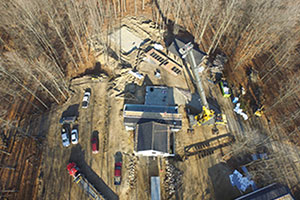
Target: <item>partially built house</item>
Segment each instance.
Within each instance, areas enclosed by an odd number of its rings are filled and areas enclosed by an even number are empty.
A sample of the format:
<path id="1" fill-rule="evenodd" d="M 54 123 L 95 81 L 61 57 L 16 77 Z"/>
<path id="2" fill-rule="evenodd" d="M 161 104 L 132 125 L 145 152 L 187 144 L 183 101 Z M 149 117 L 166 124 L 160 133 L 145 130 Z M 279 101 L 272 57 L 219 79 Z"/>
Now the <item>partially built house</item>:
<path id="1" fill-rule="evenodd" d="M 176 136 L 171 131 L 169 125 L 165 124 L 163 124 L 151 121 L 152 122 L 141 123 L 143 124 L 137 124 L 135 132 L 135 145 L 134 150 L 136 153 L 136 155 L 147 156 L 162 156 L 164 157 L 175 156 L 174 136 Z"/>
<path id="2" fill-rule="evenodd" d="M 171 59 L 163 53 L 161 51 L 157 50 L 152 47 L 152 48 L 147 49 L 145 54 L 149 62 L 158 66 L 159 66 L 171 74 L 175 76 L 176 76 L 182 73 L 182 66 L 177 63 Z"/>
<path id="3" fill-rule="evenodd" d="M 146 90 L 145 104 L 125 104 L 123 109 L 124 125 L 127 131 L 134 130 L 135 132 L 135 147 L 134 149 L 137 155 L 148 156 L 175 156 L 174 148 L 175 136 L 174 132 L 179 131 L 182 127 L 182 116 L 178 112 L 178 106 L 169 106 L 167 97 L 168 97 L 167 91 L 168 91 L 166 87 L 162 87 L 148 86 Z"/>

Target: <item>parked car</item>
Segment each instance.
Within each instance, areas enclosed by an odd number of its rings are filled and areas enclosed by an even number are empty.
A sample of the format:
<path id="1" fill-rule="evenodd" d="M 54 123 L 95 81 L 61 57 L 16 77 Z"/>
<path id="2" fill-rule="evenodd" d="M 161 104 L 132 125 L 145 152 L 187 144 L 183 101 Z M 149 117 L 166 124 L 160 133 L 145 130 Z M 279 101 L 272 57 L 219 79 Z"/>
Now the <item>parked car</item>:
<path id="1" fill-rule="evenodd" d="M 114 179 L 114 185 L 120 185 L 121 183 L 121 175 L 122 163 L 120 162 L 116 163 L 115 162 L 115 166 Z"/>
<path id="2" fill-rule="evenodd" d="M 99 151 L 99 147 L 98 138 L 95 134 L 92 138 L 91 143 L 92 148 L 92 152 L 93 154 L 97 154 Z"/>
<path id="3" fill-rule="evenodd" d="M 91 93 L 91 89 L 89 88 L 88 87 L 85 91 L 82 103 L 82 108 L 87 108 L 90 100 Z"/>
<path id="4" fill-rule="evenodd" d="M 75 128 L 72 129 L 71 134 L 71 140 L 72 144 L 77 144 L 79 140 L 78 133 L 78 129 L 76 125 Z"/>
<path id="5" fill-rule="evenodd" d="M 63 125 L 61 131 L 62 143 L 64 147 L 68 147 L 70 144 L 69 130 L 69 126 L 67 125 Z"/>
<path id="6" fill-rule="evenodd" d="M 120 152 L 116 152 L 115 157 L 115 162 L 114 177 L 114 185 L 119 185 L 121 184 L 122 174 L 122 153 Z"/>
<path id="7" fill-rule="evenodd" d="M 60 124 L 71 124 L 77 121 L 77 116 L 65 116 L 67 117 L 62 117 L 59 121 Z"/>

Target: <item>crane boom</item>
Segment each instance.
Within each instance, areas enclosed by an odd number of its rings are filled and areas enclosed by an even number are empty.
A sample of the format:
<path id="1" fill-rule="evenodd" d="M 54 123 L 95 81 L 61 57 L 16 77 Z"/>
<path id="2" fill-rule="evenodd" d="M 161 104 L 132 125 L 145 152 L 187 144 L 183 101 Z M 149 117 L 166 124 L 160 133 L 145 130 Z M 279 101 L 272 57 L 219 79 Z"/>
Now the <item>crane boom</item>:
<path id="1" fill-rule="evenodd" d="M 192 64 L 192 69 L 196 82 L 196 86 L 202 102 L 203 106 L 205 106 L 206 108 L 210 108 L 209 107 L 206 97 L 202 83 L 201 79 L 197 71 L 196 70 L 196 65 L 197 67 L 194 56 L 192 51 L 190 51 L 189 55 L 191 58 L 193 65 Z"/>
<path id="2" fill-rule="evenodd" d="M 214 111 L 209 109 L 209 105 L 207 101 L 205 93 L 200 76 L 196 69 L 197 65 L 195 59 L 192 49 L 193 49 L 193 45 L 190 41 L 189 43 L 185 44 L 186 45 L 179 49 L 179 53 L 183 56 L 181 57 L 184 58 L 187 56 L 190 56 L 192 63 L 191 69 L 195 79 L 196 83 L 196 87 L 201 99 L 203 107 L 202 108 L 202 113 L 201 113 L 194 117 L 198 124 L 198 125 L 213 124 L 215 123 L 214 116 Z"/>
<path id="3" fill-rule="evenodd" d="M 190 42 L 186 44 L 186 45 L 179 49 L 179 53 L 183 54 L 182 55 L 182 58 L 184 58 L 189 55 L 192 61 L 192 67 L 191 65 L 192 71 L 193 72 L 196 82 L 196 84 L 197 90 L 200 96 L 202 103 L 202 105 L 206 107 L 206 108 L 210 108 L 209 107 L 206 97 L 203 87 L 201 79 L 196 69 L 197 65 L 195 60 L 194 55 L 192 51 L 193 47 L 193 44 Z"/>

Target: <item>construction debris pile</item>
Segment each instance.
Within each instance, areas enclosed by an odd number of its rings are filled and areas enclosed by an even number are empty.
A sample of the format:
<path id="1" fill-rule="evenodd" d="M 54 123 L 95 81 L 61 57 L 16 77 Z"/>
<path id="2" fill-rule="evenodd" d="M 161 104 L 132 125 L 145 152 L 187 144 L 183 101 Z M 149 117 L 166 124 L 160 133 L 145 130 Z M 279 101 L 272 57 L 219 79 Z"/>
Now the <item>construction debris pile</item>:
<path id="1" fill-rule="evenodd" d="M 166 172 L 164 180 L 164 187 L 165 193 L 167 197 L 166 199 L 169 199 L 176 191 L 182 184 L 182 178 L 183 172 L 176 168 L 171 164 L 170 164 L 168 160 L 166 160 L 165 165 L 166 163 L 166 168 L 165 166 Z"/>
<path id="2" fill-rule="evenodd" d="M 127 168 L 129 175 L 128 174 L 129 180 L 128 178 L 129 185 L 131 189 L 134 189 L 136 185 L 136 179 L 137 181 L 136 177 L 137 171 L 136 172 L 137 156 L 136 158 L 133 154 L 132 156 L 130 156 Z"/>
<path id="3" fill-rule="evenodd" d="M 109 89 L 108 87 L 109 92 L 109 96 L 120 96 L 121 92 L 123 94 L 124 89 L 128 81 L 129 82 L 133 82 L 135 79 L 136 78 L 132 76 L 127 72 L 131 71 L 128 69 L 123 69 L 120 74 L 120 75 L 113 79 L 113 81 L 111 83 Z"/>
<path id="4" fill-rule="evenodd" d="M 218 54 L 212 62 L 212 64 L 207 58 L 202 61 L 206 63 L 206 68 L 208 68 L 209 76 L 210 77 L 209 80 L 214 83 L 216 83 L 220 81 L 220 80 L 223 75 L 224 66 L 227 61 L 227 59 L 225 55 L 223 54 Z"/>
<path id="5" fill-rule="evenodd" d="M 213 62 L 212 67 L 211 65 L 212 70 L 218 70 L 216 71 L 221 73 L 224 69 L 224 66 L 228 59 L 227 58 L 225 54 L 218 54 L 217 56 L 216 54 L 215 60 Z"/>

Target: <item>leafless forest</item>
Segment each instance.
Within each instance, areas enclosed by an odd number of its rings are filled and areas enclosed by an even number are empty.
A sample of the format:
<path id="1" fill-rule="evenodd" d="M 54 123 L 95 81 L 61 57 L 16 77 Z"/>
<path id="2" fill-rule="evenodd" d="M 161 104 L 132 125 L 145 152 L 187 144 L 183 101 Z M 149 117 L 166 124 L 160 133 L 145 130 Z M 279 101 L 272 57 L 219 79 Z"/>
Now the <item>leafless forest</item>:
<path id="1" fill-rule="evenodd" d="M 15 141 L 21 144 L 24 139 L 32 148 L 36 148 L 36 157 L 42 151 L 41 146 L 44 138 L 39 138 L 27 130 L 29 121 L 35 117 L 67 101 L 72 92 L 69 88 L 69 80 L 83 73 L 86 69 L 95 67 L 94 53 L 91 49 L 91 44 L 95 38 L 99 38 L 104 52 L 109 50 L 110 42 L 107 35 L 117 27 L 124 16 L 143 16 L 155 22 L 158 29 L 162 30 L 161 39 L 168 34 L 176 34 L 179 25 L 192 34 L 195 41 L 203 51 L 212 56 L 219 52 L 225 53 L 228 58 L 225 70 L 229 83 L 237 88 L 241 85 L 250 91 L 245 100 L 247 105 L 252 101 L 258 102 L 264 105 L 268 123 L 272 125 L 271 134 L 264 133 L 258 124 L 253 124 L 253 132 L 247 136 L 238 138 L 237 146 L 231 155 L 254 151 L 263 144 L 272 149 L 276 152 L 268 162 L 263 165 L 268 170 L 277 174 L 277 169 L 284 166 L 286 175 L 264 177 L 265 181 L 270 182 L 274 179 L 286 183 L 291 187 L 297 189 L 297 179 L 293 180 L 293 171 L 300 158 L 298 154 L 298 147 L 300 143 L 300 3 L 292 0 L 132 0 L 8 0 L 0 2 L 0 86 L 0 90 L 1 160 L 0 174 L 9 177 L 23 174 L 14 170 L 6 171 L 8 166 L 8 157 L 13 156 L 12 146 Z M 21 191 L 20 178 L 0 183 L 0 190 L 6 190 L 9 182 Z M 278 141 L 296 145 L 290 149 L 282 149 Z M 247 74 L 249 68 L 258 79 L 251 81 Z M 33 196 L 36 185 L 33 184 L 28 190 Z M 121 60 L 121 52 L 116 52 Z M 114 69 L 110 69 L 112 78 Z M 292 156 L 286 158 L 287 153 Z"/>

